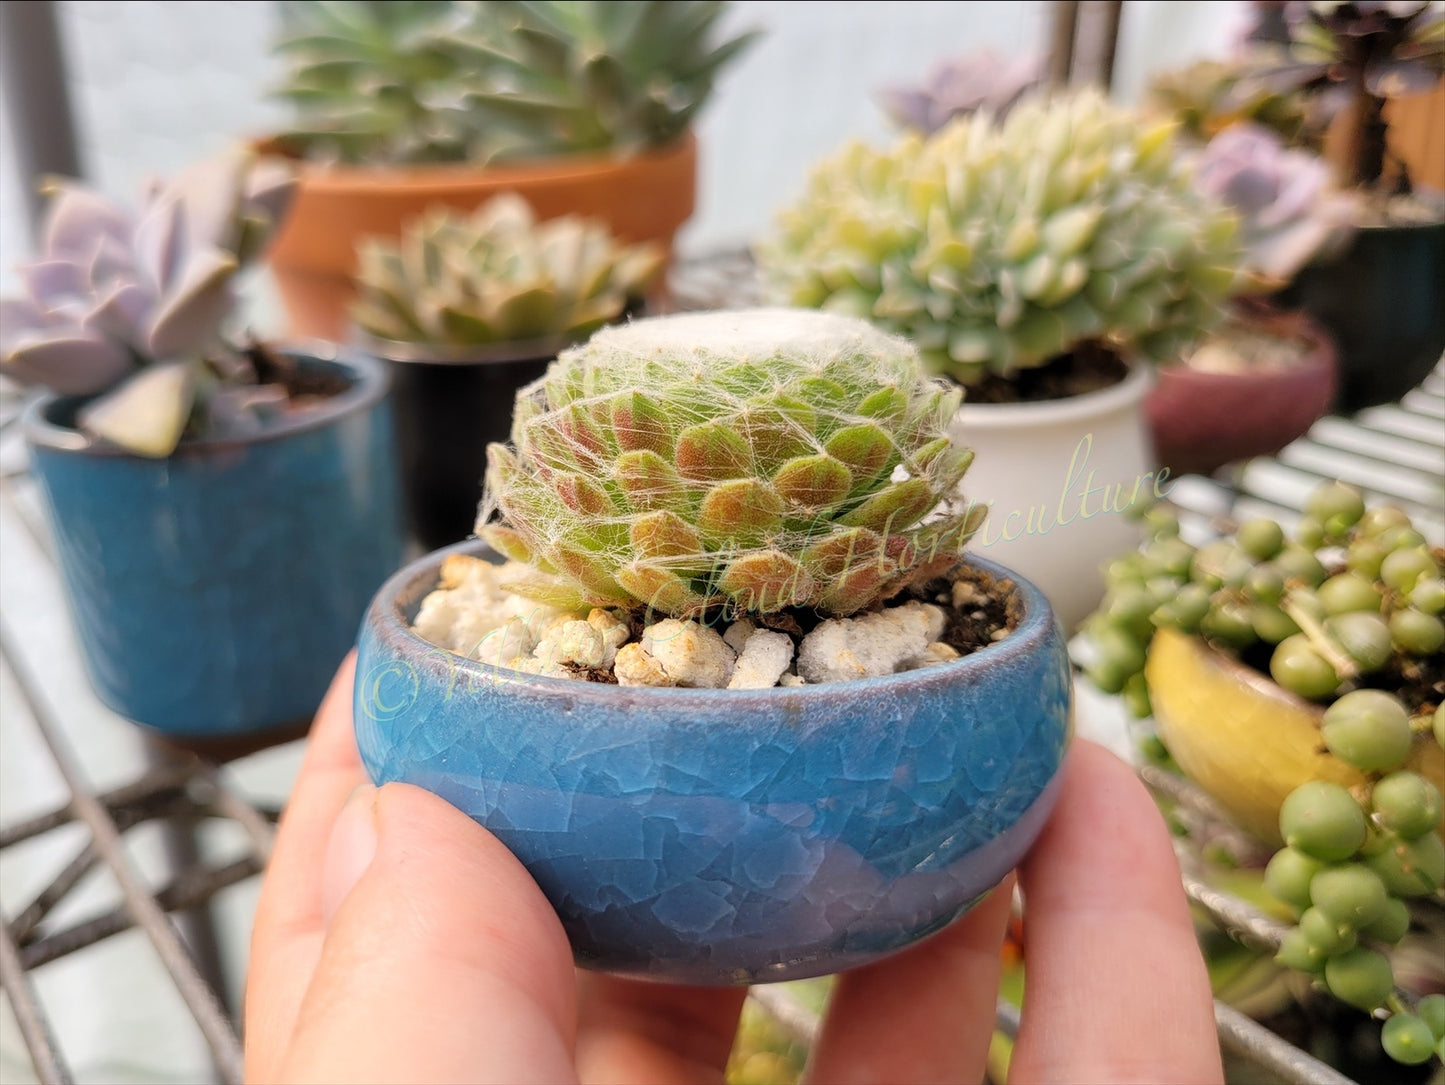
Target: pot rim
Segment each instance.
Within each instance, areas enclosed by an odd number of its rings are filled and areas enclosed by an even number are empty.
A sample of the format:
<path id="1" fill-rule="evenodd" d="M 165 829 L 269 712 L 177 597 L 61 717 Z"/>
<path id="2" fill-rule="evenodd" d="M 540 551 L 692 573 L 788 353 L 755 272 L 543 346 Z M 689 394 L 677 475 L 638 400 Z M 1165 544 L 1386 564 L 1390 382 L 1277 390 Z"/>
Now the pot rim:
<path id="1" fill-rule="evenodd" d="M 260 153 L 299 164 L 298 172 L 303 186 L 330 195 L 346 195 L 380 188 L 449 191 L 479 182 L 489 189 L 530 184 L 540 180 L 554 183 L 607 175 L 621 175 L 654 165 L 664 165 L 696 154 L 697 139 L 691 125 L 669 143 L 630 154 L 618 154 L 605 151 L 546 156 L 516 162 L 491 165 L 474 162 L 418 164 L 352 164 L 315 162 L 283 152 L 280 133 L 253 139 L 250 144 Z"/>
<path id="2" fill-rule="evenodd" d="M 1445 218 L 1433 221 L 1393 223 L 1369 223 L 1357 224 L 1352 227 L 1353 232 L 1357 234 L 1387 234 L 1408 233 L 1420 231 L 1445 231 Z"/>
<path id="3" fill-rule="evenodd" d="M 1266 312 L 1235 314 L 1225 324 L 1235 324 L 1269 335 L 1275 334 L 1276 328 L 1287 324 L 1293 326 L 1280 332 L 1279 338 L 1295 337 L 1306 341 L 1307 349 L 1292 364 L 1233 372 L 1197 369 L 1191 365 L 1189 358 L 1160 368 L 1159 380 L 1187 380 L 1191 383 L 1249 381 L 1257 383 L 1284 375 L 1295 376 L 1333 370 L 1337 365 L 1338 351 L 1334 340 L 1322 326 L 1302 309 L 1279 309 L 1271 307 Z"/>
<path id="4" fill-rule="evenodd" d="M 1197 635 L 1179 633 L 1172 631 L 1161 631 L 1183 642 L 1203 661 L 1229 678 L 1249 687 L 1252 691 L 1272 700 L 1318 718 L 1323 716 L 1324 708 L 1282 687 L 1269 676 L 1212 646 L 1203 638 Z"/>
<path id="5" fill-rule="evenodd" d="M 674 701 L 688 702 L 725 696 L 742 710 L 775 706 L 780 699 L 825 697 L 832 698 L 848 693 L 883 694 L 919 687 L 967 684 L 1008 661 L 1047 649 L 1050 638 L 1061 638 L 1052 610 L 1039 588 L 1008 568 L 972 554 L 964 555 L 965 563 L 998 579 L 1011 581 L 1023 604 L 1023 616 L 1016 628 L 1003 640 L 956 660 L 890 675 L 839 682 L 747 690 L 671 687 L 629 687 L 527 674 L 471 660 L 422 638 L 411 629 L 398 600 L 426 580 L 427 586 L 414 594 L 417 600 L 434 587 L 442 560 L 453 554 L 483 557 L 495 553 L 479 539 L 470 539 L 425 555 L 395 572 L 379 590 L 363 621 L 398 658 L 419 660 L 444 655 L 454 682 L 462 673 L 494 689 L 512 685 L 533 696 L 562 696 L 579 705 L 606 702 L 615 705 L 620 698 L 644 701 L 660 707 Z"/>
<path id="6" fill-rule="evenodd" d="M 369 335 L 356 328 L 351 340 L 352 346 L 365 354 L 400 364 L 424 364 L 450 366 L 461 366 L 554 360 L 560 352 L 585 341 L 585 337 L 575 338 L 564 335 L 483 345 L 471 348 L 436 346 L 421 343 L 386 339 Z"/>
<path id="7" fill-rule="evenodd" d="M 271 344 L 272 348 L 294 358 L 311 360 L 330 366 L 352 370 L 355 376 L 349 387 L 311 410 L 285 418 L 254 434 L 184 439 L 168 457 L 159 458 L 143 457 L 116 446 L 97 442 L 80 431 L 48 421 L 46 413 L 59 402 L 92 398 L 44 392 L 27 405 L 21 417 L 22 432 L 28 445 L 52 451 L 110 458 L 160 462 L 190 455 L 206 455 L 219 451 L 287 438 L 327 427 L 341 417 L 367 410 L 383 400 L 390 392 L 392 379 L 385 365 L 375 358 L 320 340 L 306 340 Z"/>
<path id="8" fill-rule="evenodd" d="M 994 404 L 990 403 L 969 403 L 966 398 L 955 416 L 965 426 L 980 429 L 1012 429 L 1035 424 L 1056 424 L 1090 419 L 1128 409 L 1142 402 L 1156 379 L 1153 366 L 1135 360 L 1129 366 L 1129 372 L 1125 379 L 1108 387 L 1068 398 L 1031 402 Z"/>

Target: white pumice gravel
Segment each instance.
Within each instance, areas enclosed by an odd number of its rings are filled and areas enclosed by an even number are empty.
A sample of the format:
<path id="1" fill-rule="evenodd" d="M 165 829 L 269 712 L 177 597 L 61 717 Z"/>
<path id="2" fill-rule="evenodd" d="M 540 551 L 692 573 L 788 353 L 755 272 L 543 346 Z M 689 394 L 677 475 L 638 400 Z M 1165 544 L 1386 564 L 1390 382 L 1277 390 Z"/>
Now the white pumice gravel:
<path id="1" fill-rule="evenodd" d="M 620 685 L 749 689 L 811 685 L 892 674 L 958 659 L 958 652 L 940 639 L 947 623 L 944 608 L 915 600 L 860 617 L 822 620 L 795 648 L 795 638 L 743 617 L 720 631 L 695 621 L 666 619 L 645 628 L 639 642 L 628 643 L 630 628 L 624 613 L 595 608 L 586 613 L 550 607 L 511 593 L 499 585 L 521 579 L 528 570 L 515 562 L 499 566 L 476 558 L 454 555 L 443 562 L 438 587 L 423 600 L 412 628 L 424 639 L 483 663 L 526 673 L 576 679 L 588 677 L 587 670 L 610 671 Z M 967 613 L 981 608 L 988 600 L 979 586 L 963 579 L 939 600 Z M 992 636 L 996 642 L 1008 634 L 1002 628 Z"/>
<path id="2" fill-rule="evenodd" d="M 743 617 L 731 623 L 723 635 L 725 641 L 739 657 L 743 653 L 746 642 L 758 627 L 751 619 Z"/>
<path id="3" fill-rule="evenodd" d="M 725 688 L 734 673 L 736 655 L 718 632 L 695 621 L 666 619 L 644 628 L 641 644 L 643 649 L 656 660 L 676 685 L 695 688 Z"/>
<path id="4" fill-rule="evenodd" d="M 667 673 L 659 662 L 638 643 L 625 644 L 618 652 L 614 664 L 614 675 L 621 686 L 671 687 L 678 684 Z"/>
<path id="5" fill-rule="evenodd" d="M 757 629 L 748 636 L 738 656 L 735 669 L 727 688 L 732 689 L 765 689 L 778 685 L 781 677 L 791 664 L 794 653 L 793 640 L 787 634 L 769 630 Z M 735 623 L 729 634 L 741 624 Z"/>
<path id="6" fill-rule="evenodd" d="M 565 663 L 606 670 L 612 668 L 619 648 L 628 641 L 629 626 L 604 610 L 593 608 L 585 621 L 570 619 L 553 625 L 532 651 L 532 658 L 543 665 L 539 673 L 553 673 Z"/>
<path id="7" fill-rule="evenodd" d="M 799 649 L 797 671 L 807 681 L 814 684 L 888 675 L 910 667 L 942 633 L 946 619 L 943 611 L 937 606 L 911 601 L 903 605 L 857 618 L 825 620 L 804 638 Z"/>
<path id="8" fill-rule="evenodd" d="M 927 646 L 923 654 L 910 661 L 905 667 L 910 670 L 931 666 L 936 664 L 949 662 L 960 658 L 960 653 L 947 643 L 940 641 L 935 641 Z"/>
<path id="9" fill-rule="evenodd" d="M 960 579 L 953 583 L 951 591 L 951 602 L 953 607 L 958 610 L 976 609 L 987 604 L 988 598 L 979 586 L 972 581 L 965 579 Z"/>
<path id="10" fill-rule="evenodd" d="M 443 563 L 438 589 L 425 596 L 412 628 L 423 638 L 467 657 L 500 666 L 513 667 L 515 660 L 528 658 L 556 621 L 584 617 L 519 597 L 501 588 L 498 583 L 517 575 L 524 567 L 513 563 L 501 566 L 462 555 L 450 555 Z"/>

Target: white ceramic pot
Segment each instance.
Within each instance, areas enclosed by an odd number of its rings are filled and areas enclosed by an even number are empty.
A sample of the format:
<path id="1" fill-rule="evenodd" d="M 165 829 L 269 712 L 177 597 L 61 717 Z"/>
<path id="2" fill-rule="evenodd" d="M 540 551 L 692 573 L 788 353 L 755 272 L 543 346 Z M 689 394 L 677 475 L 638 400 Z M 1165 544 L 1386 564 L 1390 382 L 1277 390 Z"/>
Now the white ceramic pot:
<path id="1" fill-rule="evenodd" d="M 1066 630 L 1071 632 L 1095 607 L 1104 593 L 1103 566 L 1140 543 L 1141 528 L 1127 512 L 1168 493 L 1170 482 L 1156 471 L 1142 402 L 1153 382 L 1153 370 L 1137 366 L 1121 384 L 1074 398 L 1034 403 L 964 405 L 953 420 L 952 435 L 977 453 L 963 484 L 968 500 L 990 505 L 989 520 L 969 545 L 971 551 L 1017 570 L 1043 590 Z"/>

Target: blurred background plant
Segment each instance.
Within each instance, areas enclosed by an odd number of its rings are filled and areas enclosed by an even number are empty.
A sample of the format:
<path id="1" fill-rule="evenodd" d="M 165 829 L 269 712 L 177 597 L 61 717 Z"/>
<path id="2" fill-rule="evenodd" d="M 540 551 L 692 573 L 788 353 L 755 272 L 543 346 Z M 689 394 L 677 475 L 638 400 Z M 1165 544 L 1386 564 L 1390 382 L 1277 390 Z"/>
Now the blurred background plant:
<path id="1" fill-rule="evenodd" d="M 360 293 L 352 314 L 359 327 L 374 338 L 449 350 L 543 339 L 576 342 L 639 305 L 663 266 L 663 253 L 656 244 L 622 245 L 600 223 L 569 216 L 538 223 L 524 199 L 504 193 L 469 216 L 439 206 L 414 222 L 397 244 L 380 238 L 364 242 L 359 253 L 358 282 Z"/>
<path id="2" fill-rule="evenodd" d="M 1228 125 L 1211 138 L 1194 160 L 1194 178 L 1199 189 L 1239 214 L 1247 268 L 1259 279 L 1256 289 L 1277 288 L 1292 280 L 1303 266 L 1327 248 L 1338 248 L 1347 238 L 1359 211 L 1354 194 L 1335 190 L 1328 165 L 1314 153 L 1291 149 L 1271 128 L 1243 121 Z"/>
<path id="3" fill-rule="evenodd" d="M 368 163 L 488 162 L 604 150 L 624 154 L 667 144 L 682 133 L 710 97 L 718 72 L 752 43 L 756 33 L 744 33 L 718 43 L 718 24 L 727 7 L 719 0 L 645 0 L 615 4 L 600 0 L 400 0 L 339 3 L 332 0 L 283 0 L 283 34 L 275 49 L 288 69 L 278 94 L 292 105 L 296 120 L 280 138 L 281 146 L 304 157 Z"/>
<path id="4" fill-rule="evenodd" d="M 934 67 L 920 84 L 891 86 L 881 89 L 878 96 L 881 105 L 895 126 L 929 136 L 956 117 L 983 110 L 1000 120 L 1030 91 L 1039 87 L 1041 76 L 1038 58 L 1031 56 L 1008 57 L 990 48 L 944 60 Z"/>
<path id="5" fill-rule="evenodd" d="M 801 198 L 781 213 L 774 235 L 757 252 L 772 289 L 787 303 L 858 314 L 915 341 L 933 368 L 971 386 L 991 375 L 1008 380 L 1092 342 L 1140 361 L 1170 361 L 1223 317 L 1222 302 L 1240 285 L 1240 254 L 1235 216 L 1196 189 L 1178 153 L 1171 122 L 1147 123 L 1090 90 L 1058 97 L 1029 99 L 1000 122 L 984 113 L 958 119 L 927 138 L 909 133 L 882 151 L 856 143 L 816 167 Z"/>
<path id="6" fill-rule="evenodd" d="M 198 163 L 168 183 L 152 183 L 137 214 L 131 215 L 92 190 L 69 182 L 56 183 L 44 228 L 41 258 L 18 269 L 26 293 L 4 301 L 0 369 L 24 384 L 38 384 L 61 394 L 96 397 L 79 414 L 80 429 L 140 455 L 169 456 L 187 430 L 198 436 L 242 431 L 259 425 L 259 414 L 286 401 L 286 388 L 265 382 L 274 366 L 255 345 L 239 345 L 227 333 L 237 302 L 235 275 L 257 254 L 285 211 L 292 188 L 291 174 L 273 162 L 254 163 L 248 155 L 232 154 Z"/>
<path id="7" fill-rule="evenodd" d="M 1445 962 L 1427 950 L 1445 929 L 1445 814 L 1440 793 L 1445 777 L 1445 557 L 1432 550 L 1404 512 L 1387 506 L 1368 507 L 1359 492 L 1337 483 L 1320 486 L 1308 499 L 1305 516 L 1291 535 L 1268 518 L 1247 519 L 1229 535 L 1196 548 L 1179 538 L 1177 521 L 1165 507 L 1150 511 L 1151 539 L 1136 553 L 1123 556 L 1109 568 L 1110 590 L 1078 649 L 1090 681 L 1157 725 L 1161 761 L 1197 783 L 1256 843 L 1244 851 L 1244 867 L 1222 885 L 1291 923 L 1280 944 L 1277 963 L 1309 976 L 1348 1007 L 1389 1017 L 1379 1044 L 1396 1063 L 1427 1063 L 1441 1036 L 1432 1034 L 1430 997 L 1445 993 Z"/>
<path id="8" fill-rule="evenodd" d="M 1358 0 L 1354 2 L 1290 0 L 1279 5 L 1256 5 L 1262 15 L 1251 39 L 1267 45 L 1285 46 L 1286 54 L 1278 64 L 1253 73 L 1244 83 L 1249 93 L 1298 92 L 1309 109 L 1319 109 L 1340 126 L 1338 140 L 1327 149 L 1343 183 L 1384 194 L 1411 192 L 1413 185 L 1404 161 L 1387 153 L 1385 103 L 1390 99 L 1431 89 L 1445 73 L 1445 5 L 1435 0 Z"/>
<path id="9" fill-rule="evenodd" d="M 1185 134 L 1203 144 L 1238 122 L 1250 122 L 1273 131 L 1290 146 L 1320 150 L 1328 119 L 1318 110 L 1312 114 L 1306 101 L 1290 90 L 1278 90 L 1251 76 L 1269 61 L 1248 55 L 1235 59 L 1202 59 L 1180 69 L 1158 72 L 1146 87 L 1145 108 L 1170 115 L 1178 119 Z"/>

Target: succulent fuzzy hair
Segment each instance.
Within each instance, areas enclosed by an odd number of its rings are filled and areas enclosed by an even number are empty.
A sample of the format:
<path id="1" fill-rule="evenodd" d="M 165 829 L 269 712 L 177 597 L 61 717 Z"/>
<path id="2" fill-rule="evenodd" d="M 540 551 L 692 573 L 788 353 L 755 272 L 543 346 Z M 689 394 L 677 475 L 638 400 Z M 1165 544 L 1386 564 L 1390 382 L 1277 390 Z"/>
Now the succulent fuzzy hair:
<path id="1" fill-rule="evenodd" d="M 617 606 L 688 618 L 719 609 L 726 614 L 767 613 L 799 606 L 838 616 L 863 610 L 957 564 L 962 543 L 980 527 L 985 510 L 958 502 L 956 489 L 973 455 L 947 435 L 961 392 L 926 377 L 912 345 L 851 318 L 798 310 L 750 310 L 657 318 L 602 330 L 587 344 L 562 354 L 543 378 L 519 392 L 510 445 L 492 444 L 478 532 L 501 553 L 533 566 L 533 576 L 510 587 L 533 598 L 563 606 Z"/>

